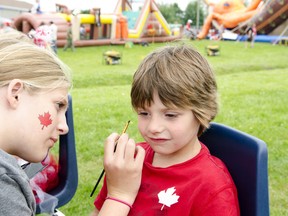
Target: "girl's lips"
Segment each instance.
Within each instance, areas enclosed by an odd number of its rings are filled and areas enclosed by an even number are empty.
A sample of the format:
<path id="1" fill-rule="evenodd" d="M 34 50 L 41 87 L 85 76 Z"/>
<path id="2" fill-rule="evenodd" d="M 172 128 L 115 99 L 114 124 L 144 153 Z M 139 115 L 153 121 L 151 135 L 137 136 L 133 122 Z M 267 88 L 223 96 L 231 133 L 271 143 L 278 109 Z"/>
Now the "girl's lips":
<path id="1" fill-rule="evenodd" d="M 53 141 L 53 144 L 57 142 L 59 140 L 56 138 L 51 138 L 49 139 Z"/>

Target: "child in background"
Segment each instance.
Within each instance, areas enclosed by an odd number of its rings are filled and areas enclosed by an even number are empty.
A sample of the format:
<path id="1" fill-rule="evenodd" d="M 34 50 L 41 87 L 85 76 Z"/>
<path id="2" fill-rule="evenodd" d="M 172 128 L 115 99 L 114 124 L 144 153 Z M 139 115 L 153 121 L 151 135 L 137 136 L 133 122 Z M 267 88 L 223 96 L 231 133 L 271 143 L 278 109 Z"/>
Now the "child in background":
<path id="1" fill-rule="evenodd" d="M 50 36 L 50 46 L 52 50 L 53 50 L 56 55 L 57 53 L 57 34 L 58 28 L 56 24 L 52 21 L 49 22 Z"/>
<path id="2" fill-rule="evenodd" d="M 47 156 L 50 150 L 58 140 L 60 135 L 66 134 L 69 130 L 66 121 L 65 113 L 68 107 L 68 93 L 72 84 L 70 74 L 70 69 L 62 62 L 49 50 L 38 47 L 25 35 L 19 32 L 14 31 L 10 34 L 8 33 L 0 35 L 0 117 L 1 121 L 0 128 L 0 215 L 15 215 L 28 216 L 35 215 L 36 208 L 35 199 L 29 183 L 29 178 L 17 162 L 16 158 L 20 158 L 31 163 L 43 161 Z M 140 185 L 141 173 L 144 156 L 144 150 L 140 147 L 135 148 L 135 143 L 125 134 L 121 136 L 118 142 L 118 148 L 114 154 L 114 144 L 120 136 L 114 133 L 108 137 L 105 147 L 105 169 L 107 174 L 109 195 L 119 199 L 126 199 L 130 202 L 134 201 Z M 127 215 L 128 209 L 119 204 L 110 200 L 105 203 L 101 213 L 103 215 Z M 134 160 L 135 150 L 138 156 Z M 129 187 L 126 186 L 129 181 Z"/>
<path id="3" fill-rule="evenodd" d="M 256 24 L 253 23 L 251 27 L 248 28 L 247 33 L 247 40 L 245 44 L 246 49 L 248 45 L 248 42 L 250 42 L 250 47 L 253 48 L 254 46 L 255 38 L 257 35 L 257 31 Z"/>
<path id="4" fill-rule="evenodd" d="M 239 207 L 236 188 L 232 178 L 223 162 L 219 159 L 211 155 L 207 147 L 197 139 L 209 126 L 209 122 L 213 120 L 217 113 L 217 88 L 214 75 L 206 59 L 188 45 L 164 47 L 153 52 L 144 59 L 134 74 L 131 93 L 132 105 L 138 115 L 138 128 L 145 142 L 139 143 L 146 151 L 145 161 L 143 166 L 141 186 L 133 206 L 130 210 L 129 215 L 135 215 L 198 216 L 240 216 Z M 106 180 L 94 203 L 96 207 L 92 215 L 97 215 L 107 195 Z"/>
<path id="5" fill-rule="evenodd" d="M 31 37 L 32 35 L 35 44 L 40 47 L 43 48 L 47 49 L 46 48 L 50 47 L 51 37 L 51 31 L 48 25 L 47 25 L 43 22 L 41 22 L 39 26 L 36 29 L 34 33 L 33 31 Z"/>

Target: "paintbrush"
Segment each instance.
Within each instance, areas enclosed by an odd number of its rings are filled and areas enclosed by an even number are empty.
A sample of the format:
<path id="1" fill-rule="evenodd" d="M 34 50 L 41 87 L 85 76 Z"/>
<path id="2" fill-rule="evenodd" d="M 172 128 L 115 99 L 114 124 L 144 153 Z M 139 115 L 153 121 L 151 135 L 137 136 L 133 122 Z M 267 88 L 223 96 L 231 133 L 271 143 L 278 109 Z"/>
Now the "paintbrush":
<path id="1" fill-rule="evenodd" d="M 103 176 L 105 172 L 105 169 L 103 169 L 93 189 L 90 195 L 90 197 L 92 197 L 95 191 Z M 122 132 L 122 134 L 125 133 L 129 125 L 130 121 L 130 119 L 126 124 Z M 114 152 L 116 151 L 118 140 L 117 140 L 115 144 Z"/>

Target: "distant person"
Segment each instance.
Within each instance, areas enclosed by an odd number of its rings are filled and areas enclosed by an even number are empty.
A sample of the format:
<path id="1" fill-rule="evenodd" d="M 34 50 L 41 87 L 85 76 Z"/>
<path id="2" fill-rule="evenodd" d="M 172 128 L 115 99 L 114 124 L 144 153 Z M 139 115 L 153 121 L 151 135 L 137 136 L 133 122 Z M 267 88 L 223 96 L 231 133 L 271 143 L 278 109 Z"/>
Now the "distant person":
<path id="1" fill-rule="evenodd" d="M 85 40 L 86 38 L 86 30 L 84 25 L 82 23 L 80 26 L 80 38 L 81 40 Z"/>
<path id="2" fill-rule="evenodd" d="M 185 30 L 190 31 L 191 29 L 191 24 L 194 22 L 190 19 L 189 18 L 185 26 Z"/>
<path id="3" fill-rule="evenodd" d="M 30 13 L 41 14 L 43 13 L 41 9 L 41 7 L 40 0 L 36 0 L 34 4 L 33 5 L 33 6 L 30 11 L 32 12 Z"/>
<path id="4" fill-rule="evenodd" d="M 15 30 L 16 29 L 14 29 L 11 27 L 9 22 L 5 22 L 4 20 L 4 22 L 0 20 L 0 34 L 3 33 L 7 33 L 7 32 Z"/>
<path id="5" fill-rule="evenodd" d="M 65 51 L 69 48 L 72 48 L 70 49 L 74 52 L 75 50 L 73 37 L 72 26 L 71 22 L 69 22 L 68 25 L 66 37 L 67 37 L 66 39 L 66 43 L 63 49 L 63 51 Z"/>
<path id="6" fill-rule="evenodd" d="M 4 21 L 3 23 L 0 19 L 0 33 L 4 33 L 5 31 L 5 26 Z"/>
<path id="7" fill-rule="evenodd" d="M 247 33 L 247 39 L 245 47 L 249 46 L 248 45 L 248 42 L 250 42 L 250 47 L 253 48 L 254 46 L 255 38 L 257 34 L 257 31 L 256 24 L 254 24 L 248 28 Z"/>
<path id="8" fill-rule="evenodd" d="M 42 21 L 38 27 L 37 27 L 35 31 L 31 31 L 30 33 L 33 38 L 35 44 L 40 47 L 45 48 L 50 47 L 51 36 L 51 32 L 49 26 L 48 26 L 43 22 Z"/>
<path id="9" fill-rule="evenodd" d="M 49 22 L 50 34 L 50 46 L 52 50 L 53 50 L 56 55 L 57 53 L 57 34 L 58 28 L 54 22 L 52 21 Z"/>
<path id="10" fill-rule="evenodd" d="M 196 37 L 196 35 L 192 28 L 192 26 L 191 26 L 193 22 L 191 19 L 188 19 L 188 20 L 184 28 L 184 34 L 187 38 L 191 39 L 195 39 Z"/>

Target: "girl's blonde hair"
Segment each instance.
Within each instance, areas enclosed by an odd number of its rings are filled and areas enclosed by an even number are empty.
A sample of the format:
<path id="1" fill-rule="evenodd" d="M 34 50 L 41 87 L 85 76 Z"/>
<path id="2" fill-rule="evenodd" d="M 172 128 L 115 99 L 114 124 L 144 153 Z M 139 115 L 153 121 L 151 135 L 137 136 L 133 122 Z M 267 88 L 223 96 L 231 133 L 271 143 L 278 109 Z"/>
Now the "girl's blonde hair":
<path id="1" fill-rule="evenodd" d="M 25 35 L 20 32 L 13 31 L 9 33 L 0 34 L 0 87 L 6 86 L 14 79 L 19 79 L 23 81 L 28 91 L 33 92 L 48 91 L 60 88 L 65 88 L 70 89 L 72 86 L 71 71 L 54 53 L 49 50 L 38 47 Z"/>
<path id="2" fill-rule="evenodd" d="M 131 92 L 131 101 L 134 109 L 150 106 L 153 101 L 153 93 L 156 92 L 164 105 L 170 108 L 176 108 L 191 109 L 193 113 L 200 123 L 200 128 L 198 132 L 199 137 L 205 129 L 209 126 L 209 122 L 213 120 L 216 115 L 218 110 L 217 95 L 217 86 L 213 71 L 204 57 L 192 47 L 184 44 L 184 45 L 167 46 L 154 51 L 145 58 L 140 65 L 134 75 Z"/>

